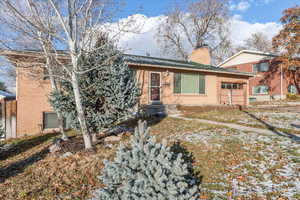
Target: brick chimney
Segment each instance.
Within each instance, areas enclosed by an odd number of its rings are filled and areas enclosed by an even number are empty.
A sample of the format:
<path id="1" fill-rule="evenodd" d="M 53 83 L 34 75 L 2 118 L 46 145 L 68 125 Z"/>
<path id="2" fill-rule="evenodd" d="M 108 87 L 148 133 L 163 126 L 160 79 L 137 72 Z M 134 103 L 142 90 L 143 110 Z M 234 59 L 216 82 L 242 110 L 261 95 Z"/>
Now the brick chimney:
<path id="1" fill-rule="evenodd" d="M 210 50 L 209 46 L 206 44 L 203 45 L 198 47 L 197 47 L 193 50 L 190 56 L 190 60 L 194 62 L 201 63 L 199 64 L 211 65 L 211 61 Z"/>

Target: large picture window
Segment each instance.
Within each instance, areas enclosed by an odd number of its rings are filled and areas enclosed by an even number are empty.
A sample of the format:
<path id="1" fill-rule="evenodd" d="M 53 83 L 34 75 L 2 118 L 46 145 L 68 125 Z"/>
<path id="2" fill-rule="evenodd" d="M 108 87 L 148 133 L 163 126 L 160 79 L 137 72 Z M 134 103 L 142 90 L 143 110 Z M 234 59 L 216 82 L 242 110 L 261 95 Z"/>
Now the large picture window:
<path id="1" fill-rule="evenodd" d="M 43 115 L 43 129 L 51 129 L 58 128 L 59 126 L 57 115 L 55 112 L 44 112 Z"/>
<path id="2" fill-rule="evenodd" d="M 174 93 L 177 94 L 205 94 L 205 75 L 198 74 L 180 73 L 174 73 Z"/>
<path id="3" fill-rule="evenodd" d="M 265 85 L 259 85 L 254 87 L 253 88 L 253 94 L 268 94 L 269 90 L 269 87 Z"/>

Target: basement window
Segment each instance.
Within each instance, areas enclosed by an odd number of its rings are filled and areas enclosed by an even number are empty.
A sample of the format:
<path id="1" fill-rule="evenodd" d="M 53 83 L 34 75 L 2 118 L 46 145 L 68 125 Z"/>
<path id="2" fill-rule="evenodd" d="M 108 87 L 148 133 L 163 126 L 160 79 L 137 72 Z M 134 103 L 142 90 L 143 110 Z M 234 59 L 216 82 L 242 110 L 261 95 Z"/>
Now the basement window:
<path id="1" fill-rule="evenodd" d="M 59 127 L 59 125 L 57 115 L 55 112 L 44 112 L 43 115 L 43 129 L 54 129 Z"/>

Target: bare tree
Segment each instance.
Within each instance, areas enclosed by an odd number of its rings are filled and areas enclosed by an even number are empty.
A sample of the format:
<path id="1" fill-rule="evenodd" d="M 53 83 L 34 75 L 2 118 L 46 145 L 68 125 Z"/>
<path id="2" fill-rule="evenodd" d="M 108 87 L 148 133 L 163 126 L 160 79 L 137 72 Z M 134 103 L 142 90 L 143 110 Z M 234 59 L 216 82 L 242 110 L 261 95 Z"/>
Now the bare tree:
<path id="1" fill-rule="evenodd" d="M 53 73 L 55 65 L 55 59 L 53 59 L 53 55 L 51 53 L 52 49 L 52 45 L 46 44 L 50 41 L 53 42 L 49 34 L 44 34 L 39 30 L 55 31 L 55 26 L 53 18 L 53 14 L 49 8 L 49 5 L 42 2 L 37 2 L 34 4 L 30 1 L 25 0 L 22 4 L 10 1 L 1 2 L 2 8 L 2 12 L 0 17 L 1 25 L 6 27 L 7 32 L 8 36 L 4 37 L 5 35 L 2 34 L 1 41 L 6 44 L 5 48 L 14 49 L 26 49 L 30 46 L 32 50 L 40 50 L 43 52 L 42 57 L 45 57 L 41 62 L 37 63 L 38 67 L 42 67 L 48 72 L 48 76 L 50 80 L 52 91 L 58 91 L 58 84 Z M 26 71 L 31 78 L 41 79 L 41 70 L 36 70 L 37 66 L 28 64 L 25 68 L 27 68 Z M 68 139 L 68 138 L 65 132 L 64 127 L 63 118 L 60 112 L 56 111 L 58 119 L 60 132 L 61 132 L 63 141 Z M 11 59 L 14 65 L 18 67 L 24 67 L 24 65 L 20 65 L 17 59 Z M 22 5 L 24 10 L 24 3 L 26 3 L 26 11 L 27 15 L 25 17 L 21 12 L 21 7 Z M 9 76 L 15 76 L 15 70 L 10 70 Z M 13 37 L 9 36 L 13 33 Z M 14 36 L 18 36 L 18 38 L 14 38 Z M 13 42 L 9 42 L 9 40 L 13 40 Z"/>
<path id="2" fill-rule="evenodd" d="M 266 52 L 271 52 L 273 51 L 272 47 L 272 43 L 271 39 L 268 38 L 268 36 L 261 32 L 256 32 L 258 33 L 253 33 L 250 37 L 244 40 L 244 44 L 236 49 L 238 50 L 245 49 L 250 50 Z"/>
<path id="3" fill-rule="evenodd" d="M 165 52 L 181 58 L 187 60 L 191 51 L 196 48 L 204 44 L 208 44 L 210 47 L 213 55 L 218 48 L 228 45 L 228 26 L 229 20 L 228 2 L 223 0 L 199 0 L 186 3 L 183 7 L 177 4 L 173 6 L 172 10 L 167 14 L 167 18 L 160 26 L 158 32 L 158 40 L 162 45 Z"/>
<path id="4" fill-rule="evenodd" d="M 91 134 L 89 132 L 85 116 L 85 108 L 83 104 L 78 80 L 81 75 L 95 69 L 95 68 L 86 69 L 85 66 L 81 66 L 80 59 L 83 56 L 89 55 L 94 49 L 96 38 L 105 31 L 105 24 L 114 21 L 113 17 L 118 9 L 119 1 L 115 0 L 69 0 L 65 1 L 55 0 L 25 0 L 27 8 L 30 12 L 22 12 L 22 8 L 16 6 L 15 0 L 4 0 L 0 3 L 7 7 L 10 12 L 14 12 L 18 17 L 19 23 L 25 23 L 30 27 L 34 27 L 34 36 L 38 35 L 37 39 L 40 43 L 43 54 L 46 58 L 46 67 L 57 63 L 63 71 L 59 73 L 52 74 L 50 69 L 50 77 L 55 77 L 54 81 L 61 79 L 69 81 L 72 86 L 74 94 L 77 114 L 86 149 L 92 148 Z M 68 63 L 61 62 L 62 53 L 56 49 L 60 47 L 65 49 L 63 56 L 70 60 Z M 128 31 L 126 23 L 121 25 L 119 33 L 123 30 Z M 51 22 L 55 20 L 55 26 L 51 26 Z M 42 8 L 38 5 L 41 3 L 45 4 Z M 107 63 L 110 63 L 112 58 L 108 58 Z M 44 12 L 45 7 L 50 11 Z M 48 20 L 45 26 L 44 19 Z M 33 19 L 36 19 L 33 24 Z"/>
<path id="5" fill-rule="evenodd" d="M 216 65 L 222 62 L 226 59 L 230 57 L 236 53 L 235 48 L 231 41 L 229 40 L 225 40 L 224 43 L 217 48 L 215 50 L 213 54 L 213 64 L 217 64 Z"/>

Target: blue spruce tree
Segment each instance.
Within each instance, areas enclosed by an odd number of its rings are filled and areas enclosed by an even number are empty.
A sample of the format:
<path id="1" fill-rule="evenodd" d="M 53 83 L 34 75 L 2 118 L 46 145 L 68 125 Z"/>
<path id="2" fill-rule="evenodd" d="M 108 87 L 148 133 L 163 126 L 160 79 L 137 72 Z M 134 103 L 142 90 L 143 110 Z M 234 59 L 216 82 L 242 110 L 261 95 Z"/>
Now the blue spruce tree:
<path id="1" fill-rule="evenodd" d="M 116 156 L 113 162 L 104 161 L 105 167 L 102 172 L 101 181 L 107 186 L 104 188 L 96 191 L 92 200 L 194 200 L 198 199 L 200 194 L 199 181 L 191 174 L 192 163 L 186 163 L 181 154 L 176 154 L 170 150 L 171 149 L 164 144 L 156 143 L 155 138 L 149 134 L 149 129 L 146 128 L 146 123 L 139 122 L 139 124 L 135 131 L 134 135 L 131 140 L 131 147 L 120 146 Z"/>
<path id="2" fill-rule="evenodd" d="M 125 120 L 130 116 L 138 101 L 140 92 L 138 86 L 134 71 L 130 70 L 127 64 L 124 60 L 121 53 L 116 48 L 104 35 L 103 37 L 98 40 L 94 51 L 83 53 L 80 59 L 81 73 L 79 80 L 80 90 L 82 97 L 82 101 L 89 132 L 93 134 L 101 132 L 104 129 L 109 128 Z M 62 80 L 60 84 L 60 91 L 56 93 L 52 93 L 50 97 L 50 102 L 54 109 L 60 111 L 69 122 L 69 123 L 73 129 L 80 130 L 80 126 L 77 115 L 73 90 L 70 82 Z"/>

